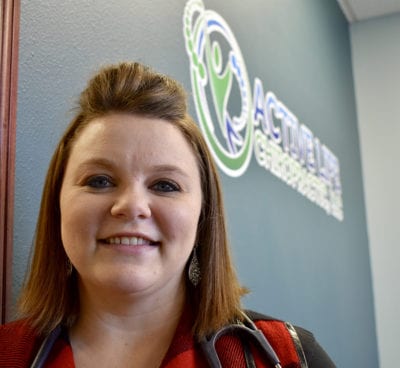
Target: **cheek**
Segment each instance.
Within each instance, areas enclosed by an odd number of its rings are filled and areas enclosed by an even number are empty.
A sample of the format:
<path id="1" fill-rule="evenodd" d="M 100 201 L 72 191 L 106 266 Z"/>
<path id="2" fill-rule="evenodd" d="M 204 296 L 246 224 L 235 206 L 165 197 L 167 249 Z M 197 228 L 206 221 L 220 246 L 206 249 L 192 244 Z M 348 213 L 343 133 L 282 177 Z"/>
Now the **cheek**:
<path id="1" fill-rule="evenodd" d="M 164 219 L 164 223 L 165 231 L 167 231 L 169 236 L 173 239 L 179 240 L 185 243 L 184 245 L 186 245 L 191 248 L 194 244 L 196 238 L 198 223 L 200 212 L 200 207 L 197 203 L 190 206 L 184 206 L 176 208 L 168 208 L 165 212 Z"/>
<path id="2" fill-rule="evenodd" d="M 80 246 L 88 238 L 92 235 L 96 221 L 96 213 L 91 205 L 84 201 L 78 200 L 62 202 L 60 202 L 61 214 L 61 234 L 63 243 L 65 248 L 72 248 Z"/>
<path id="3" fill-rule="evenodd" d="M 61 234 L 63 245 L 68 254 L 79 242 L 79 239 L 81 239 L 83 234 L 83 230 L 82 228 L 84 225 L 72 207 L 64 207 L 61 211 Z"/>

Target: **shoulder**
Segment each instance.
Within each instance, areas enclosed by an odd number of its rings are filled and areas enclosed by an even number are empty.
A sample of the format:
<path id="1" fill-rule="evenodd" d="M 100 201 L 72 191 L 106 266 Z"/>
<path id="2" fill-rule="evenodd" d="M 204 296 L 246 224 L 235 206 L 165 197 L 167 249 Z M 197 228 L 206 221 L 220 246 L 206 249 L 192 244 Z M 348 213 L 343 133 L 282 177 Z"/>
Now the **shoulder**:
<path id="1" fill-rule="evenodd" d="M 252 311 L 246 311 L 246 313 L 264 333 L 269 338 L 276 339 L 281 345 L 284 341 L 283 336 L 290 336 L 300 360 L 305 359 L 309 368 L 334 368 L 335 365 L 328 355 L 315 338 L 312 332 L 297 326 L 293 326 L 289 323 L 273 317 Z"/>
<path id="2" fill-rule="evenodd" d="M 34 333 L 34 329 L 31 327 L 27 321 L 22 319 L 23 320 L 18 320 L 14 321 L 1 325 L 0 326 L 0 336 L 4 336 L 9 333 L 17 334 L 18 336 L 27 334 L 31 334 Z"/>
<path id="3" fill-rule="evenodd" d="M 297 326 L 294 326 L 295 330 L 301 342 L 306 359 L 310 368 L 332 368 L 336 367 L 325 350 L 321 346 L 310 331 Z"/>
<path id="4" fill-rule="evenodd" d="M 31 358 L 32 354 L 35 350 L 39 341 L 38 337 L 34 329 L 24 320 L 19 320 L 0 326 L 0 366 L 26 367 Z"/>

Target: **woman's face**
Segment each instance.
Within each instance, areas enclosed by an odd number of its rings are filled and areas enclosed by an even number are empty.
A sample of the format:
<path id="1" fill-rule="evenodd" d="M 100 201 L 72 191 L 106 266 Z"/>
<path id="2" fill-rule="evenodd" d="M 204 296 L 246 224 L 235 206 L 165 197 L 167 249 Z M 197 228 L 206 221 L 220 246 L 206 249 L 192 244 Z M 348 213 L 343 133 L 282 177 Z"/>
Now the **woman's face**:
<path id="1" fill-rule="evenodd" d="M 62 241 L 67 254 L 78 273 L 82 286 L 98 291 L 105 290 L 136 295 L 177 290 L 182 285 L 184 268 L 194 245 L 202 201 L 202 196 L 199 171 L 194 153 L 178 128 L 166 121 L 127 114 L 113 114 L 92 120 L 83 130 L 73 145 L 67 166 L 60 195 Z"/>

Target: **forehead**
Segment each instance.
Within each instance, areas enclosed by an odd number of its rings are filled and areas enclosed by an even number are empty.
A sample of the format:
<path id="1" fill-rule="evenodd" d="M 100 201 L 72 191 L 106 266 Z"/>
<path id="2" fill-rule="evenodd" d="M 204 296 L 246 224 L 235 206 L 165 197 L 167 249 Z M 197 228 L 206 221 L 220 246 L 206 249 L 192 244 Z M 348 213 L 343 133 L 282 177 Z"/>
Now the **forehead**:
<path id="1" fill-rule="evenodd" d="M 127 157 L 138 159 L 154 160 L 159 162 L 172 163 L 187 166 L 193 165 L 198 166 L 197 158 L 190 143 L 182 132 L 174 123 L 161 119 L 156 119 L 130 114 L 112 114 L 106 116 L 97 118 L 89 122 L 79 133 L 72 145 L 70 157 L 70 160 L 81 160 L 88 159 L 94 156 Z"/>

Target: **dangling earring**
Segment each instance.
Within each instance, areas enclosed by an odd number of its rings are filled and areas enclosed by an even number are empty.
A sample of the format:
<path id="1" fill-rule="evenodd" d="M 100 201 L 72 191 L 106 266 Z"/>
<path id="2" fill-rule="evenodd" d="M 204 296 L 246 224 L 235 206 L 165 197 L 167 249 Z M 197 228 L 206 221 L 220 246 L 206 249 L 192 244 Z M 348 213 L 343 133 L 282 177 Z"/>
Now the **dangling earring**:
<path id="1" fill-rule="evenodd" d="M 200 281 L 201 279 L 201 274 L 200 265 L 197 257 L 196 250 L 197 246 L 196 245 L 193 249 L 189 266 L 188 271 L 188 276 L 191 283 L 196 287 Z"/>
<path id="2" fill-rule="evenodd" d="M 68 257 L 66 262 L 67 266 L 67 277 L 70 277 L 72 274 L 73 270 L 73 266 L 69 258 Z"/>

